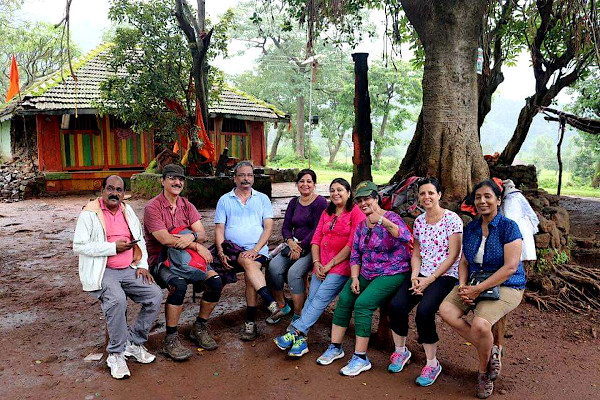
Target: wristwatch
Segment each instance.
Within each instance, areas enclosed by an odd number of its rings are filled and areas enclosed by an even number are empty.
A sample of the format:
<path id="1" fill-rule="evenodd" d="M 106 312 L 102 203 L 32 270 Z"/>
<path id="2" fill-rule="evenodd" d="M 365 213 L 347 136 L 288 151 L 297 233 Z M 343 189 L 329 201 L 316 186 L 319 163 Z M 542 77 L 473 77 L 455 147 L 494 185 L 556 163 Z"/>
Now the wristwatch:
<path id="1" fill-rule="evenodd" d="M 196 232 L 192 232 L 192 234 L 194 237 L 194 238 L 195 243 L 198 239 L 198 234 Z"/>
<path id="2" fill-rule="evenodd" d="M 382 225 L 383 219 L 383 217 L 384 219 L 383 214 L 379 219 L 377 223 L 377 225 Z"/>

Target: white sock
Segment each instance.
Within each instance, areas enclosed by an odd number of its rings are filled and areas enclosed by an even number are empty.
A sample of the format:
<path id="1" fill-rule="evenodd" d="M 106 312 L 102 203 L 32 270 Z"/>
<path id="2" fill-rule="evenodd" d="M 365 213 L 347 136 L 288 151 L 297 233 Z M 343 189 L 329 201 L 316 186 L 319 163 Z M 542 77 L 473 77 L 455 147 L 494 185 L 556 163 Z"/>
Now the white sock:
<path id="1" fill-rule="evenodd" d="M 406 346 L 395 346 L 395 351 L 399 353 L 403 353 L 407 350 Z"/>
<path id="2" fill-rule="evenodd" d="M 426 365 L 432 367 L 437 367 L 439 363 L 438 362 L 437 358 L 435 358 L 431 360 L 428 359 Z"/>

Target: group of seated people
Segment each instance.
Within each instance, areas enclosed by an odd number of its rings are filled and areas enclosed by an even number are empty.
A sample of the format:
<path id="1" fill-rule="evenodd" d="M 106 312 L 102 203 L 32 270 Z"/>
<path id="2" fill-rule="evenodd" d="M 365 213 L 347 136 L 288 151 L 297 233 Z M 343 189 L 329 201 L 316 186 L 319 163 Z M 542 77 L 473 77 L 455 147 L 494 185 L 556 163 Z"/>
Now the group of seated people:
<path id="1" fill-rule="evenodd" d="M 234 167 L 235 189 L 219 198 L 215 213 L 215 237 L 212 252 L 202 244 L 207 239 L 199 212 L 188 200 L 180 196 L 185 182 L 184 169 L 175 164 L 163 167 L 162 192 L 145 206 L 143 227 L 128 204 L 123 203 L 124 187 L 122 179 L 115 175 L 104 180 L 101 198 L 89 202 L 79 217 L 74 238 L 74 251 L 80 255 L 79 270 L 83 288 L 101 300 L 107 323 L 109 339 L 107 363 L 114 378 L 128 377 L 127 356 L 147 364 L 156 358 L 143 347 L 161 306 L 162 291 L 154 282 L 169 290 L 165 306 L 166 333 L 162 351 L 177 361 L 188 360 L 193 353 L 181 343 L 177 328 L 188 284 L 204 289 L 197 317 L 189 336 L 207 351 L 218 347 L 206 323 L 220 296 L 225 272 L 244 271 L 247 307 L 240 339 L 248 341 L 257 338 L 257 302 L 259 295 L 270 312 L 266 322 L 275 325 L 290 314 L 291 323 L 273 342 L 293 358 L 308 353 L 307 333 L 337 297 L 331 330 L 331 341 L 316 361 L 324 366 L 344 357 L 343 339 L 353 316 L 355 339 L 353 355 L 339 373 L 352 377 L 372 368 L 367 353 L 374 311 L 387 306 L 395 348 L 387 368 L 389 372 L 400 373 L 412 355 L 406 345 L 409 328 L 408 315 L 416 305 L 417 341 L 423 345 L 426 362 L 415 382 L 422 387 L 432 385 L 443 369 L 437 359 L 436 313 L 478 350 L 478 398 L 489 398 L 501 368 L 501 348 L 494 344 L 492 326 L 521 302 L 525 285 L 524 269 L 520 260 L 522 236 L 516 223 L 500 214 L 501 190 L 492 179 L 476 184 L 472 194 L 479 217 L 463 227 L 462 219 L 455 213 L 441 207 L 442 188 L 435 178 L 429 177 L 418 180 L 418 200 L 424 212 L 416 218 L 412 230 L 396 212 L 383 210 L 376 184 L 366 180 L 353 189 L 344 178 L 335 178 L 329 186 L 330 201 L 315 193 L 316 173 L 308 168 L 300 171 L 295 182 L 300 195 L 289 201 L 282 227 L 284 247 L 271 261 L 266 244 L 273 230 L 273 210 L 268 196 L 253 189 L 254 176 L 252 163 L 243 160 Z M 143 305 L 134 325 L 128 329 L 125 314 L 127 297 Z M 284 296 L 285 282 L 291 294 L 291 308 Z M 462 317 L 471 310 L 475 314 L 470 323 Z"/>

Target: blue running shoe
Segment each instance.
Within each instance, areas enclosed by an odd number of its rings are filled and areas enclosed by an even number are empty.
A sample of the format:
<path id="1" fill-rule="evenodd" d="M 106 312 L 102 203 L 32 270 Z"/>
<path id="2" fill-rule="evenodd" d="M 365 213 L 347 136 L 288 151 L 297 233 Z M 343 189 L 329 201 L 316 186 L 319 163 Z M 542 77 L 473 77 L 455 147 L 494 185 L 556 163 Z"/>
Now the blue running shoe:
<path id="1" fill-rule="evenodd" d="M 278 348 L 285 351 L 292 347 L 296 339 L 296 335 L 292 332 L 286 332 L 285 334 L 277 337 L 273 339 L 274 342 Z"/>
<path id="2" fill-rule="evenodd" d="M 304 336 L 296 336 L 295 340 L 291 348 L 288 352 L 288 356 L 295 357 L 300 357 L 307 353 L 309 350 L 306 341 L 306 337 Z"/>
<path id="3" fill-rule="evenodd" d="M 332 344 L 330 344 L 327 350 L 316 360 L 317 364 L 324 365 L 329 365 L 334 361 L 345 356 L 345 354 L 342 348 L 338 348 Z"/>
<path id="4" fill-rule="evenodd" d="M 388 371 L 392 373 L 397 373 L 401 371 L 412 355 L 408 349 L 403 352 L 395 352 L 391 355 L 390 359 L 390 363 L 388 367 Z"/>
<path id="5" fill-rule="evenodd" d="M 423 368 L 419 377 L 417 377 L 415 382 L 420 386 L 429 386 L 433 384 L 441 372 L 442 368 L 438 361 L 437 367 L 426 366 Z"/>
<path id="6" fill-rule="evenodd" d="M 355 354 L 350 360 L 347 365 L 340 370 L 340 374 L 347 376 L 356 376 L 362 372 L 369 370 L 372 366 L 368 358 L 363 359 Z"/>

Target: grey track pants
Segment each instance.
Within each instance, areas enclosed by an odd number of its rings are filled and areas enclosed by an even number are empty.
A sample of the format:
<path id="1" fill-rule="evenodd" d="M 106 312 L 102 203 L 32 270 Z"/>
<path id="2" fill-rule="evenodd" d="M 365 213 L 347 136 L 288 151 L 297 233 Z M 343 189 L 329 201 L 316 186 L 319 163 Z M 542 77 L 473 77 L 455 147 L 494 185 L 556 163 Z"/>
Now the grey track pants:
<path id="1" fill-rule="evenodd" d="M 106 350 L 110 353 L 119 353 L 125 350 L 127 340 L 138 345 L 147 342 L 149 332 L 159 312 L 163 296 L 162 291 L 155 283 L 149 284 L 144 282 L 142 277 L 136 278 L 136 270 L 129 267 L 124 269 L 116 269 L 106 268 L 102 281 L 102 289 L 90 292 L 94 296 L 101 300 L 108 328 L 109 342 Z M 142 305 L 135 324 L 128 330 L 126 315 L 127 307 L 127 297 Z"/>

